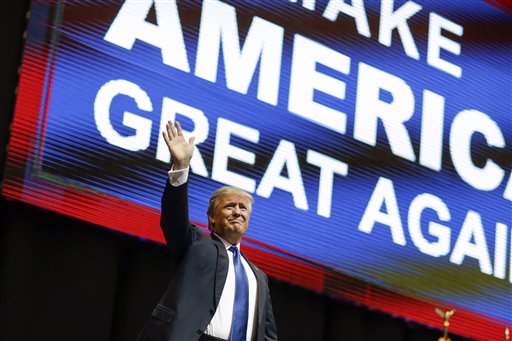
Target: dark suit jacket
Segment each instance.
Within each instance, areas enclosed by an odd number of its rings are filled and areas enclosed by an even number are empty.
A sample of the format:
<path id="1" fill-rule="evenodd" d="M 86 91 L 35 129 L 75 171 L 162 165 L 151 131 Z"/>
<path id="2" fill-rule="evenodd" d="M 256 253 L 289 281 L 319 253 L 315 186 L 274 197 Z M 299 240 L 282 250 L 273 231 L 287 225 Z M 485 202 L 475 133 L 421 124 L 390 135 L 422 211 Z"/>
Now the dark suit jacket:
<path id="1" fill-rule="evenodd" d="M 161 216 L 161 224 L 169 250 L 179 263 L 178 268 L 170 284 L 149 318 L 137 340 L 151 340 L 166 341 L 170 340 L 189 341 L 197 340 L 208 325 L 216 311 L 226 279 L 229 264 L 227 252 L 223 243 L 212 234 L 209 238 L 198 228 L 188 222 L 188 182 L 178 187 L 172 187 L 167 180 L 162 199 Z M 255 322 L 257 326 L 254 339 L 259 341 L 268 340 L 277 340 L 276 330 L 266 275 L 246 259 L 254 273 L 257 280 L 257 311 L 255 317 Z"/>

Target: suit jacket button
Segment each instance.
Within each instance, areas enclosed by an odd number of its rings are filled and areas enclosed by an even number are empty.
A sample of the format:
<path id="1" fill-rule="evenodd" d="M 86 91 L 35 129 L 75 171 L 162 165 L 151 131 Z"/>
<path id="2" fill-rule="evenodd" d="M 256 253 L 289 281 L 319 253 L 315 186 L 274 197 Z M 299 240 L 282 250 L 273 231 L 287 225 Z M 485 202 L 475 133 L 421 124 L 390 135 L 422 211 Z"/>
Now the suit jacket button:
<path id="1" fill-rule="evenodd" d="M 202 333 L 202 331 L 198 329 L 197 332 L 198 335 L 201 335 Z"/>
<path id="2" fill-rule="evenodd" d="M 213 316 L 215 312 L 214 311 L 213 309 L 210 309 L 209 312 L 211 316 Z"/>

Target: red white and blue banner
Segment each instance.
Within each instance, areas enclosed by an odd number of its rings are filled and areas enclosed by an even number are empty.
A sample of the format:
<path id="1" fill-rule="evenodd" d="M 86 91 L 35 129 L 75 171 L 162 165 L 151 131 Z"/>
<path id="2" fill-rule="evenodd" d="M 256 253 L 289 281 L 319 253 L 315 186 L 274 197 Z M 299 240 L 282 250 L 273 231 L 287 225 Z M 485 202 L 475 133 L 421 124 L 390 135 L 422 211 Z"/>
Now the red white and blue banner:
<path id="1" fill-rule="evenodd" d="M 451 325 L 452 332 L 478 339 L 501 339 L 504 326 L 512 324 L 512 181 L 511 176 L 512 116 L 511 15 L 483 1 L 365 1 L 361 0 L 173 1 L 128 0 L 124 1 L 32 1 L 2 195 L 153 241 L 164 242 L 158 223 L 160 199 L 171 157 L 160 133 L 167 120 L 179 120 L 187 134 L 196 136 L 197 145 L 191 168 L 190 219 L 204 228 L 209 194 L 222 185 L 234 185 L 254 194 L 255 203 L 245 244 L 247 254 L 271 276 L 433 326 L 442 325 L 433 307 L 458 308 Z"/>

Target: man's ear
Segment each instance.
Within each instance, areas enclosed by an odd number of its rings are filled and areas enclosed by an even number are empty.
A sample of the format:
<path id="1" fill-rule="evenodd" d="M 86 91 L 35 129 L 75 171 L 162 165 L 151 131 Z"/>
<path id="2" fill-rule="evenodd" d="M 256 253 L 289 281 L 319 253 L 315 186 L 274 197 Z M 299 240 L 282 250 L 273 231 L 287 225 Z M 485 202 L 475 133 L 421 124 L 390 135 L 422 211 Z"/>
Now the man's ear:
<path id="1" fill-rule="evenodd" d="M 208 215 L 208 217 L 209 225 L 212 227 L 216 226 L 215 225 L 215 219 L 212 215 Z"/>

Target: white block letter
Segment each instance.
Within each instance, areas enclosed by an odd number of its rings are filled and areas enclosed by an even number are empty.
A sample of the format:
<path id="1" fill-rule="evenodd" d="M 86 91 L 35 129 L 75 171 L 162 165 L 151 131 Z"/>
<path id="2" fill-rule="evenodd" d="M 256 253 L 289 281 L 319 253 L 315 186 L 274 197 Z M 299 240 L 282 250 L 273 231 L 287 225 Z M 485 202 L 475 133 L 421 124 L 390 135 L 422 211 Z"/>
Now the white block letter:
<path id="1" fill-rule="evenodd" d="M 456 115 L 453 121 L 450 132 L 450 152 L 453 164 L 457 172 L 465 182 L 479 190 L 486 191 L 491 191 L 497 188 L 501 183 L 504 177 L 504 170 L 499 167 L 494 161 L 487 159 L 484 168 L 479 168 L 474 164 L 471 155 L 471 140 L 474 133 L 478 132 L 484 136 L 489 146 L 501 148 L 505 148 L 505 141 L 502 133 L 498 125 L 487 115 L 477 110 L 465 110 Z"/>
<path id="2" fill-rule="evenodd" d="M 494 260 L 494 276 L 501 279 L 505 279 L 506 275 L 507 254 L 508 236 L 508 226 L 502 223 L 496 223 L 495 245 Z"/>
<path id="3" fill-rule="evenodd" d="M 397 202 L 393 184 L 391 180 L 381 177 L 380 177 L 372 195 L 358 227 L 359 231 L 367 233 L 371 233 L 376 223 L 380 223 L 389 226 L 391 232 L 393 243 L 404 246 L 406 245 L 406 241 Z M 382 212 L 381 208 L 385 205 L 387 212 Z"/>
<path id="4" fill-rule="evenodd" d="M 285 140 L 281 140 L 271 160 L 258 188 L 256 193 L 260 196 L 267 198 L 269 198 L 272 193 L 274 188 L 278 188 L 292 194 L 295 207 L 304 210 L 308 210 L 308 204 L 303 184 L 302 177 L 298 161 L 294 144 Z M 281 176 L 281 174 L 285 166 L 288 173 L 288 177 Z"/>
<path id="5" fill-rule="evenodd" d="M 318 198 L 317 214 L 329 218 L 331 214 L 331 206 L 334 174 L 337 174 L 345 176 L 348 172 L 348 166 L 347 164 L 325 155 L 312 150 L 307 150 L 307 162 L 320 168 L 320 174 Z"/>
<path id="6" fill-rule="evenodd" d="M 188 63 L 181 25 L 175 0 L 166 1 L 160 0 L 126 0 L 120 10 L 106 34 L 104 38 L 107 41 L 129 50 L 131 50 L 136 40 L 140 40 L 161 49 L 162 59 L 163 63 L 186 72 L 190 71 Z M 145 20 L 153 4 L 154 2 L 157 21 L 157 26 Z"/>
<path id="7" fill-rule="evenodd" d="M 306 119 L 339 133 L 344 134 L 346 127 L 346 114 L 340 111 L 318 103 L 314 102 L 314 91 L 320 91 L 341 100 L 345 98 L 345 91 L 346 87 L 345 83 L 337 79 L 316 71 L 316 67 L 317 63 L 327 66 L 348 76 L 350 69 L 350 58 L 314 41 L 297 34 L 294 39 L 294 45 L 291 74 L 290 79 L 290 91 L 288 105 L 288 110 Z"/>
<path id="8" fill-rule="evenodd" d="M 228 170 L 228 159 L 233 158 L 249 165 L 253 165 L 255 161 L 255 154 L 230 144 L 231 134 L 257 144 L 259 140 L 259 131 L 255 129 L 245 126 L 236 123 L 222 118 L 218 118 L 214 155 L 214 159 L 212 171 L 212 179 L 228 185 L 237 187 L 251 193 L 255 192 L 255 180 Z"/>
<path id="9" fill-rule="evenodd" d="M 360 63 L 358 81 L 355 115 L 354 138 L 375 147 L 377 140 L 377 134 L 378 120 L 380 119 L 384 126 L 393 154 L 404 158 L 411 161 L 416 159 L 410 138 L 404 123 L 410 119 L 414 112 L 414 97 L 411 89 L 406 82 L 395 76 L 368 65 L 364 63 Z M 382 90 L 388 91 L 392 96 L 392 100 L 390 103 L 380 100 L 380 94 Z"/>
<path id="10" fill-rule="evenodd" d="M 434 13 L 430 13 L 428 39 L 427 60 L 428 64 L 458 78 L 460 78 L 462 74 L 462 70 L 460 66 L 456 65 L 440 58 L 441 48 L 456 55 L 460 55 L 461 51 L 461 45 L 458 43 L 442 35 L 442 29 L 446 30 L 458 36 L 463 36 L 463 27 Z"/>
<path id="11" fill-rule="evenodd" d="M 423 97 L 422 115 L 421 134 L 419 160 L 420 164 L 433 170 L 440 171 L 442 168 L 443 132 L 444 124 L 444 108 L 445 98 L 428 90 L 424 90 Z"/>
<path id="12" fill-rule="evenodd" d="M 414 41 L 413 36 L 407 22 L 407 20 L 422 9 L 423 7 L 411 1 L 407 2 L 395 11 L 393 11 L 394 4 L 394 0 L 382 0 L 379 31 L 379 42 L 384 45 L 390 47 L 392 42 L 392 33 L 394 29 L 398 29 L 398 32 L 403 44 L 406 55 L 419 61 L 420 56 Z"/>
<path id="13" fill-rule="evenodd" d="M 352 5 L 347 4 L 344 0 L 330 0 L 325 9 L 323 16 L 327 19 L 333 22 L 337 20 L 339 13 L 343 13 L 352 17 L 355 19 L 356 23 L 357 30 L 359 34 L 369 38 L 371 37 L 371 34 L 365 10 L 363 0 L 351 0 Z"/>
<path id="14" fill-rule="evenodd" d="M 262 101 L 277 106 L 278 98 L 284 29 L 279 26 L 258 17 L 254 17 L 248 33 L 242 51 L 240 46 L 235 7 L 216 0 L 203 1 L 203 7 L 198 42 L 195 75 L 212 82 L 216 82 L 220 47 L 222 44 L 227 87 L 232 90 L 246 95 L 259 61 L 259 77 L 257 98 Z"/>
<path id="15" fill-rule="evenodd" d="M 302 7 L 310 10 L 313 11 L 315 10 L 315 4 L 316 0 L 302 0 Z M 290 2 L 295 3 L 298 1 L 296 0 L 289 0 Z"/>
<path id="16" fill-rule="evenodd" d="M 135 130 L 135 134 L 130 136 L 124 136 L 118 133 L 114 128 L 110 120 L 110 107 L 113 100 L 116 96 L 121 95 L 129 96 L 134 99 L 139 109 L 145 111 L 149 112 L 153 110 L 151 101 L 147 93 L 134 83 L 124 80 L 114 80 L 106 83 L 100 88 L 95 99 L 94 106 L 94 116 L 97 127 L 103 137 L 111 144 L 130 151 L 138 151 L 147 149 L 150 144 L 152 121 L 127 111 L 123 113 L 123 119 L 122 124 Z"/>
<path id="17" fill-rule="evenodd" d="M 454 246 L 453 251 L 450 257 L 450 262 L 459 265 L 463 263 L 465 256 L 468 256 L 474 258 L 479 261 L 480 271 L 485 274 L 492 275 L 493 271 L 491 263 L 486 240 L 480 215 L 473 211 L 469 211 L 467 214 L 462 227 L 460 233 Z M 473 238 L 474 243 L 470 242 Z"/>
<path id="18" fill-rule="evenodd" d="M 509 179 L 506 186 L 503 194 L 503 198 L 508 199 L 506 200 L 512 201 L 512 171 L 510 175 L 509 174 Z M 512 270 L 512 265 L 511 268 Z"/>
<path id="19" fill-rule="evenodd" d="M 408 216 L 408 225 L 411 238 L 415 246 L 423 253 L 435 257 L 443 256 L 448 254 L 450 250 L 451 231 L 449 227 L 432 221 L 428 222 L 428 234 L 436 238 L 436 242 L 431 242 L 423 236 L 421 229 L 421 217 L 426 208 L 434 210 L 441 221 L 446 222 L 451 219 L 450 213 L 447 207 L 443 201 L 437 197 L 426 192 L 415 197 L 410 206 Z"/>

